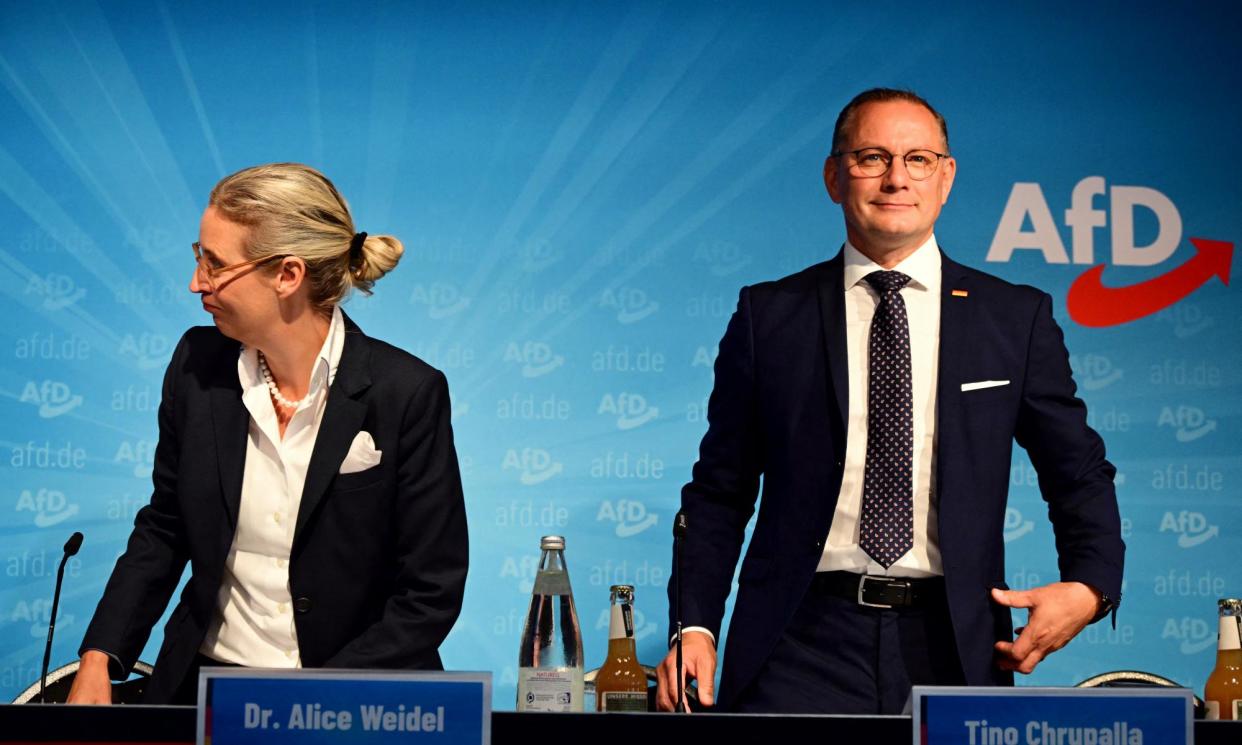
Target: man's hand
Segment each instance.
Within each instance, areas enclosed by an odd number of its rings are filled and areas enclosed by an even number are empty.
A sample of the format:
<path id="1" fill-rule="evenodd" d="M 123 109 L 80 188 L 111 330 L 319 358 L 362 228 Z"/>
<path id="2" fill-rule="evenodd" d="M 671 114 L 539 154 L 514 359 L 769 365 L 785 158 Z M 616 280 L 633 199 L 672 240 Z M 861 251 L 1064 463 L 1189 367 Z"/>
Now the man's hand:
<path id="1" fill-rule="evenodd" d="M 997 665 L 1002 669 L 1028 674 L 1047 656 L 1063 647 L 1087 625 L 1098 612 L 1101 601 L 1101 594 L 1089 586 L 1079 582 L 1059 582 L 1023 591 L 992 589 L 992 601 L 1010 608 L 1029 608 L 1028 622 L 1016 641 L 999 640 L 994 646 L 997 656 Z"/>
<path id="2" fill-rule="evenodd" d="M 689 631 L 682 634 L 683 648 L 683 680 L 677 681 L 676 658 L 676 647 L 672 648 L 657 669 L 657 708 L 661 711 L 674 711 L 677 699 L 678 683 L 683 689 L 690 678 L 699 681 L 698 692 L 699 701 L 708 707 L 714 703 L 713 690 L 717 657 L 715 647 L 709 635 L 698 631 Z M 689 704 L 687 699 L 687 711 L 689 711 Z"/>
<path id="3" fill-rule="evenodd" d="M 83 654 L 78 672 L 75 677 L 67 700 L 68 704 L 112 704 L 112 688 L 108 669 L 110 658 L 105 653 L 95 650 L 88 650 Z"/>

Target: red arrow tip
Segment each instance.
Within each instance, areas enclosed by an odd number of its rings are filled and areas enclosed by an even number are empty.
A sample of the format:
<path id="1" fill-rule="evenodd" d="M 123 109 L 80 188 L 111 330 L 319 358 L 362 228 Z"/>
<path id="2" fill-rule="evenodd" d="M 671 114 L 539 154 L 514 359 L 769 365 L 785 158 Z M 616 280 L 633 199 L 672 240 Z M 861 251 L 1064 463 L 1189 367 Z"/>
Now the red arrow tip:
<path id="1" fill-rule="evenodd" d="M 1228 285 L 1229 281 L 1234 244 L 1229 242 L 1193 237 L 1189 241 L 1198 249 L 1200 260 L 1209 266 L 1213 275 L 1218 276 L 1224 284 Z"/>

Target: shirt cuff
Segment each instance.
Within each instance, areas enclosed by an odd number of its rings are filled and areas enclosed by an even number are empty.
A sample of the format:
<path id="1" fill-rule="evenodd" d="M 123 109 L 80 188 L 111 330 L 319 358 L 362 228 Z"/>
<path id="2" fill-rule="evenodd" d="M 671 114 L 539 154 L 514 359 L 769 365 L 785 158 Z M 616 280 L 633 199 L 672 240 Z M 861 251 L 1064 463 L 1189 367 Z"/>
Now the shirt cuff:
<path id="1" fill-rule="evenodd" d="M 711 631 L 704 627 L 696 626 L 691 626 L 682 628 L 682 634 L 693 631 L 705 634 L 710 638 L 714 647 L 716 644 L 716 640 L 714 635 Z M 669 645 L 670 647 L 674 646 L 677 638 L 675 634 L 670 638 Z"/>

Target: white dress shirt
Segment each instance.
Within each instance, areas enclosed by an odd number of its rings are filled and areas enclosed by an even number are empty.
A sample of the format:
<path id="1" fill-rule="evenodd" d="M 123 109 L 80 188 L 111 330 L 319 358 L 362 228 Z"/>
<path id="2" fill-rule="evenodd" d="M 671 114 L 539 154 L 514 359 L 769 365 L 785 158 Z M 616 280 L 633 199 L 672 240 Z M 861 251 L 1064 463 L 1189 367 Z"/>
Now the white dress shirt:
<path id="1" fill-rule="evenodd" d="M 909 326 L 912 375 L 913 433 L 913 548 L 886 570 L 858 546 L 867 443 L 869 352 L 870 327 L 880 296 L 863 277 L 883 269 L 846 242 L 844 253 L 845 316 L 848 368 L 848 415 L 844 472 L 836 507 L 818 571 L 848 571 L 856 573 L 904 577 L 926 577 L 944 574 L 938 544 L 936 496 L 934 490 L 936 399 L 940 326 L 941 257 L 934 235 L 894 268 L 912 279 L 900 292 L 906 307 Z"/>
<path id="2" fill-rule="evenodd" d="M 254 667 L 292 668 L 301 666 L 289 584 L 288 565 L 296 522 L 309 462 L 326 407 L 328 389 L 336 375 L 346 337 L 341 310 L 335 307 L 325 341 L 314 364 L 307 395 L 301 401 L 281 437 L 275 408 L 260 369 L 256 349 L 242 347 L 237 366 L 243 402 L 250 415 L 242 489 L 236 532 L 227 559 L 216 612 L 199 652 L 218 661 Z"/>

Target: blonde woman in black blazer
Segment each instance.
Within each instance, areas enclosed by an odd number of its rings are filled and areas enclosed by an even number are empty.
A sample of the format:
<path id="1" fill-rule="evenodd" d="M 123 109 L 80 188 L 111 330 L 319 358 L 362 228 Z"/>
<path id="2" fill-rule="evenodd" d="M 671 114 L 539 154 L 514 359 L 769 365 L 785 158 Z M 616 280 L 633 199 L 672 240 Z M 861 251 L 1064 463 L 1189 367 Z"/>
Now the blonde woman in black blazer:
<path id="1" fill-rule="evenodd" d="M 167 625 L 145 699 L 151 703 L 194 703 L 199 666 L 215 664 L 296 667 L 442 669 L 438 650 L 460 612 L 468 561 L 466 518 L 450 420 L 448 388 L 443 374 L 407 353 L 365 335 L 337 306 L 354 288 L 369 293 L 373 282 L 395 266 L 403 250 L 396 238 L 356 232 L 345 202 L 328 179 L 306 165 L 274 164 L 242 170 L 217 184 L 202 219 L 191 288 L 215 322 L 184 334 L 164 377 L 151 503 L 138 513 L 126 551 L 118 561 L 81 646 L 82 664 L 70 695 L 70 703 L 108 703 L 110 680 L 127 676 L 189 563 L 192 574 Z"/>

